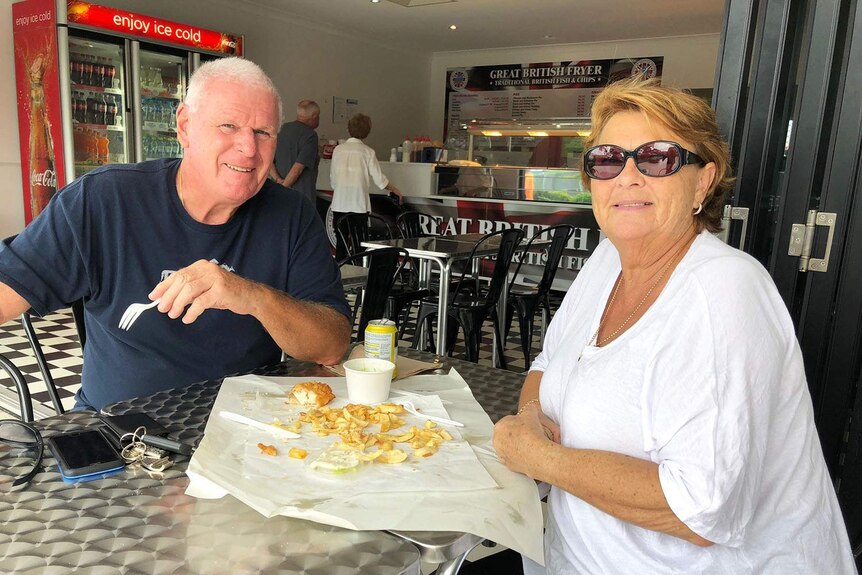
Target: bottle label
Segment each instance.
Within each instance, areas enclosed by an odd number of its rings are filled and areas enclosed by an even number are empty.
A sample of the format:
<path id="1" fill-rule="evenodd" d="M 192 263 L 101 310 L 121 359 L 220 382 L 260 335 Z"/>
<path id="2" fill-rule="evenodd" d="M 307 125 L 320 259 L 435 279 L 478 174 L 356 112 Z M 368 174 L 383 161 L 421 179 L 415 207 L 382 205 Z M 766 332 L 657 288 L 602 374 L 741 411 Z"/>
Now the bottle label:
<path id="1" fill-rule="evenodd" d="M 55 189 L 56 187 L 56 174 L 54 170 L 49 168 L 41 172 L 35 171 L 35 170 L 31 172 L 31 188 L 44 187 Z"/>

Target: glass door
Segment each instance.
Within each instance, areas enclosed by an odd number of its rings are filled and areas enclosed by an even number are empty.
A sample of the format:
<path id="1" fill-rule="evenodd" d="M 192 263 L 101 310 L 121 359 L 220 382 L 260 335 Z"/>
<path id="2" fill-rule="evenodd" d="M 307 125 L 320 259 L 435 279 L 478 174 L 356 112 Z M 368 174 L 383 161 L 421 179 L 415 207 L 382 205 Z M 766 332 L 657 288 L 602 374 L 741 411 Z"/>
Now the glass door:
<path id="1" fill-rule="evenodd" d="M 139 63 L 141 142 L 142 160 L 182 157 L 182 149 L 176 137 L 176 111 L 185 95 L 187 81 L 188 57 L 187 53 L 173 53 L 157 47 L 141 45 Z"/>
<path id="2" fill-rule="evenodd" d="M 114 41 L 86 35 L 76 31 L 69 39 L 69 52 L 71 83 L 71 105 L 73 120 L 73 129 L 75 178 L 106 163 L 124 163 L 130 161 L 129 139 L 124 114 L 127 107 L 127 95 L 125 91 L 125 45 L 122 40 Z"/>

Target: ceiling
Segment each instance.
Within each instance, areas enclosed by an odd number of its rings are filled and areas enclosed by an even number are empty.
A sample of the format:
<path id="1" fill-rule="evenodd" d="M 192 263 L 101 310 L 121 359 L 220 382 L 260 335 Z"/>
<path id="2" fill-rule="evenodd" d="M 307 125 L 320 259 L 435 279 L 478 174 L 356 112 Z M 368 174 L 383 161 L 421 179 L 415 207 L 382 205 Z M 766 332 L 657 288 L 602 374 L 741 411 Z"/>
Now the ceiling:
<path id="1" fill-rule="evenodd" d="M 323 27 L 374 38 L 387 45 L 401 46 L 410 51 L 433 52 L 610 41 L 632 39 L 720 33 L 725 2 L 720 0 L 458 0 L 451 2 L 436 0 L 383 0 L 376 4 L 368 0 L 240 0 L 245 3 Z M 453 23 L 457 30 L 448 29 Z"/>

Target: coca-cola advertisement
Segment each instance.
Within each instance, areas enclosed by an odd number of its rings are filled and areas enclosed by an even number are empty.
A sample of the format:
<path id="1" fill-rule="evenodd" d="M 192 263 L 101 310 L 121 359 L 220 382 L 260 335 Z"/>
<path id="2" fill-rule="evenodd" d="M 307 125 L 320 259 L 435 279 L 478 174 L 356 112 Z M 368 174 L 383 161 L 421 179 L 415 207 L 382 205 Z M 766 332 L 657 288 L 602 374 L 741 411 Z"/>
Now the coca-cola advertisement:
<path id="1" fill-rule="evenodd" d="M 62 149 L 62 128 L 60 112 L 60 90 L 58 74 L 55 3 L 51 0 L 31 0 L 30 2 L 13 4 L 13 19 L 16 83 L 18 102 L 18 116 L 25 209 L 25 222 L 28 223 L 42 211 L 56 192 L 65 182 Z"/>

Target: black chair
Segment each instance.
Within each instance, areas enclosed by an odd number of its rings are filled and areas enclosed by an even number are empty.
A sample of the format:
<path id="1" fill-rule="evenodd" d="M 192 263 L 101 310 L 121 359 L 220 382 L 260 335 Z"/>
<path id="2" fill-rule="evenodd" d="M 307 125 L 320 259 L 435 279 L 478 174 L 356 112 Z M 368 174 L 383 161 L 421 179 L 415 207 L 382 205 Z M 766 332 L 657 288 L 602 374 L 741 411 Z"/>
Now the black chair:
<path id="1" fill-rule="evenodd" d="M 493 269 L 488 287 L 475 295 L 467 293 L 468 285 L 474 281 L 464 270 L 459 274 L 454 291 L 448 299 L 447 314 L 454 321 L 447 330 L 448 354 L 452 355 L 458 324 L 464 331 L 467 361 L 478 362 L 482 326 L 489 315 L 493 322 L 496 344 L 501 367 L 506 368 L 505 358 L 503 352 L 502 326 L 497 311 L 497 306 L 502 290 L 507 288 L 509 267 L 516 250 L 524 235 L 522 230 L 513 228 L 490 233 L 481 238 L 472 249 L 468 261 L 473 261 L 476 253 L 490 242 L 499 240 L 499 246 L 493 261 Z M 420 308 L 417 331 L 423 326 L 431 347 L 434 347 L 431 323 L 433 317 L 437 312 L 438 301 L 436 297 L 423 298 Z M 414 337 L 414 347 L 418 347 L 420 337 Z"/>
<path id="2" fill-rule="evenodd" d="M 56 385 L 33 323 L 31 314 L 28 310 L 21 315 L 21 323 L 38 365 L 49 396 L 57 414 L 65 413 Z M 82 349 L 86 341 L 86 332 L 83 314 L 83 300 L 77 300 L 70 305 Z"/>
<path id="3" fill-rule="evenodd" d="M 373 239 L 393 239 L 390 227 L 384 218 L 374 214 L 358 213 L 347 213 L 339 217 L 335 223 L 335 229 L 347 252 L 346 256 L 353 256 L 365 250 L 361 243 Z"/>
<path id="4" fill-rule="evenodd" d="M 542 229 L 530 238 L 515 269 L 509 288 L 507 303 L 505 332 L 508 337 L 514 311 L 518 312 L 521 345 L 525 360 L 525 369 L 529 369 L 531 359 L 532 337 L 535 313 L 541 308 L 543 320 L 543 325 L 547 326 L 550 319 L 550 304 L 548 296 L 564 249 L 574 232 L 574 226 L 567 224 L 561 224 Z M 552 241 L 547 250 L 547 259 L 544 265 L 542 277 L 534 289 L 516 287 L 515 282 L 525 259 L 534 242 L 546 238 Z"/>
<path id="5" fill-rule="evenodd" d="M 339 265 L 350 263 L 361 265 L 366 262 L 368 269 L 368 275 L 365 288 L 365 295 L 363 299 L 359 316 L 359 322 L 354 340 L 359 342 L 364 336 L 365 329 L 369 321 L 385 317 L 387 300 L 398 273 L 407 254 L 403 249 L 393 247 L 370 250 L 356 254 L 344 259 Z"/>
<path id="6" fill-rule="evenodd" d="M 366 250 L 361 244 L 370 239 L 392 239 L 391 230 L 387 222 L 381 217 L 373 214 L 361 213 L 345 213 L 335 221 L 335 231 L 339 238 L 340 245 L 344 246 L 345 254 L 336 254 L 339 259 L 338 264 L 339 266 L 347 262 L 351 257 Z M 365 288 L 360 288 L 357 292 L 353 310 L 353 317 L 354 323 L 365 292 Z"/>
<path id="7" fill-rule="evenodd" d="M 431 215 L 418 211 L 411 210 L 399 214 L 396 218 L 396 226 L 402 238 L 412 238 L 429 237 L 439 235 L 438 233 L 425 233 L 423 226 L 423 221 L 433 230 L 437 230 L 437 222 Z"/>
<path id="8" fill-rule="evenodd" d="M 19 403 L 20 415 L 21 420 L 25 422 L 33 422 L 34 416 L 32 402 L 28 386 L 25 378 L 19 369 L 5 356 L 0 353 L 0 365 L 6 372 L 12 380 L 17 389 Z"/>

